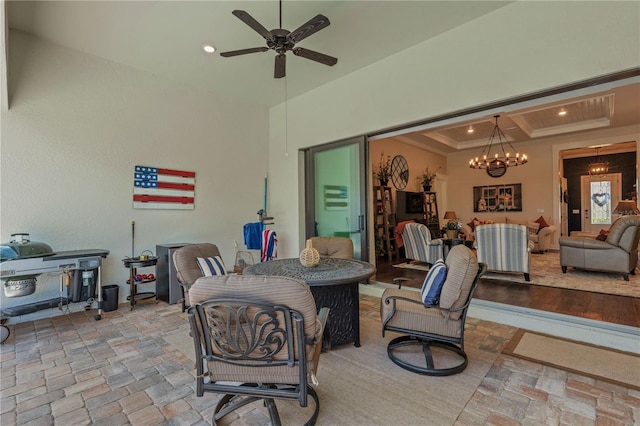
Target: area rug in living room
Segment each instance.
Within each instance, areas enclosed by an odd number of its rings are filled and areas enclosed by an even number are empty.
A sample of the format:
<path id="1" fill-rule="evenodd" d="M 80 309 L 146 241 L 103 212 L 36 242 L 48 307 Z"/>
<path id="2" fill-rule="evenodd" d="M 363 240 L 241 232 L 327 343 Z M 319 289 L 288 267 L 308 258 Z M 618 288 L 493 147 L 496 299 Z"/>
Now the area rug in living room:
<path id="1" fill-rule="evenodd" d="M 523 273 L 487 272 L 482 278 L 486 279 L 552 287 L 563 288 L 634 297 L 640 297 L 640 274 L 630 275 L 630 281 L 625 281 L 621 274 L 617 274 L 582 270 L 569 267 L 566 273 L 562 273 L 559 258 L 559 252 L 550 252 L 542 254 L 531 254 L 530 281 L 525 281 Z M 409 263 L 404 263 L 393 265 L 394 267 L 428 271 L 427 263 L 413 261 Z"/>

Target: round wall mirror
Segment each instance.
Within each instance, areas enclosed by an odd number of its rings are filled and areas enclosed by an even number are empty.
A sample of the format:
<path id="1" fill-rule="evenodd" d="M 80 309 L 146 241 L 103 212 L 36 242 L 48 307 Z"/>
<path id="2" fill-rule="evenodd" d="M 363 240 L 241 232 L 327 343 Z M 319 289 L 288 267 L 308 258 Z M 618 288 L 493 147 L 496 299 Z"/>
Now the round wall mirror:
<path id="1" fill-rule="evenodd" d="M 394 186 L 397 190 L 403 190 L 406 186 L 408 182 L 409 174 L 408 165 L 406 159 L 401 155 L 397 155 L 392 159 L 391 168 L 391 176 L 392 182 Z"/>

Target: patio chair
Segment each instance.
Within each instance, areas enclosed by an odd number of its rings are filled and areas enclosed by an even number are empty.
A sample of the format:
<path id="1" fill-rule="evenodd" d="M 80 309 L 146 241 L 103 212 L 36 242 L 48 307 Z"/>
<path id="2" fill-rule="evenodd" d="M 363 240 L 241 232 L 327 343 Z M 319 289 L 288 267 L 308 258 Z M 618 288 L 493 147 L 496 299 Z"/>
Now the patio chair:
<path id="1" fill-rule="evenodd" d="M 441 292 L 434 291 L 438 284 L 430 273 L 440 268 L 435 265 L 427 276 L 422 292 L 402 289 L 386 289 L 382 295 L 381 304 L 382 333 L 384 338 L 385 330 L 404 334 L 393 339 L 387 345 L 387 353 L 392 362 L 409 371 L 426 375 L 443 376 L 461 373 L 468 365 L 468 358 L 464 348 L 464 328 L 468 307 L 481 275 L 485 272 L 486 266 L 478 261 L 473 252 L 463 244 L 452 248 L 445 262 L 446 268 L 446 278 L 441 283 Z M 411 351 L 416 345 L 421 351 Z"/>
<path id="2" fill-rule="evenodd" d="M 191 244 L 180 248 L 173 253 L 173 259 L 176 270 L 177 278 L 181 288 L 182 294 L 182 313 L 190 306 L 189 290 L 196 280 L 204 276 L 201 266 L 198 261 L 198 258 L 203 259 L 220 259 L 221 263 L 221 256 L 218 248 L 215 244 L 207 243 L 200 243 L 196 244 Z"/>
<path id="3" fill-rule="evenodd" d="M 352 240 L 350 238 L 344 237 L 327 236 L 321 237 L 316 236 L 311 238 L 313 247 L 319 252 L 320 256 L 324 256 L 337 258 L 352 259 L 354 258 L 354 248 Z"/>
<path id="4" fill-rule="evenodd" d="M 263 400 L 273 425 L 280 425 L 280 416 L 275 400 L 296 400 L 301 407 L 307 407 L 309 396 L 315 403 L 306 425 L 314 425 L 320 408 L 318 395 L 308 382 L 314 382 L 321 350 L 322 336 L 328 312 L 325 307 L 316 315 L 316 305 L 308 285 L 302 281 L 286 277 L 229 275 L 204 277 L 197 280 L 190 289 L 191 304 L 188 313 L 196 357 L 196 395 L 201 398 L 205 392 L 223 394 L 216 406 L 213 416 L 213 424 L 228 414 L 254 401 Z M 303 424 L 298 420 L 291 421 L 295 424 Z"/>

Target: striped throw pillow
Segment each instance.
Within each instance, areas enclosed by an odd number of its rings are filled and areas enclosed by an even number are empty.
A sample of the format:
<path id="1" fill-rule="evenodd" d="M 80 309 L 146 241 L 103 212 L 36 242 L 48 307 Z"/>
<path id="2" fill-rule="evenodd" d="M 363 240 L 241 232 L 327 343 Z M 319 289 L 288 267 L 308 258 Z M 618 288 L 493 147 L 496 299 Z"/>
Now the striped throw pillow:
<path id="1" fill-rule="evenodd" d="M 225 268 L 224 264 L 220 256 L 213 256 L 215 257 L 202 258 L 198 257 L 197 262 L 203 276 L 226 275 Z"/>
<path id="2" fill-rule="evenodd" d="M 423 303 L 432 305 L 436 305 L 439 301 L 440 295 L 447 276 L 447 268 L 443 260 L 439 258 L 432 266 L 429 270 L 422 287 L 421 296 Z"/>

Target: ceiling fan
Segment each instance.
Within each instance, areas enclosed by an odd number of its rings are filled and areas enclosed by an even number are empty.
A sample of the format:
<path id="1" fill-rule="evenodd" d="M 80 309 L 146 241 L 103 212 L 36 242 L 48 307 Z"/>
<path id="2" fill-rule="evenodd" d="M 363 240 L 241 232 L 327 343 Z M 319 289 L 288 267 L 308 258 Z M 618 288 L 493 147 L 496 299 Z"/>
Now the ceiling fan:
<path id="1" fill-rule="evenodd" d="M 295 44 L 326 27 L 330 25 L 329 19 L 323 15 L 319 14 L 292 32 L 282 28 L 282 1 L 280 0 L 280 12 L 279 16 L 280 22 L 280 28 L 269 31 L 251 16 L 248 12 L 241 10 L 235 10 L 231 13 L 261 35 L 267 41 L 267 47 L 259 47 L 223 52 L 219 53 L 223 57 L 229 57 L 272 50 L 276 51 L 274 77 L 279 78 L 285 77 L 286 73 L 286 51 L 292 51 L 294 55 L 315 61 L 330 66 L 337 64 L 337 58 L 333 57 L 317 52 L 299 47 L 295 47 Z"/>

